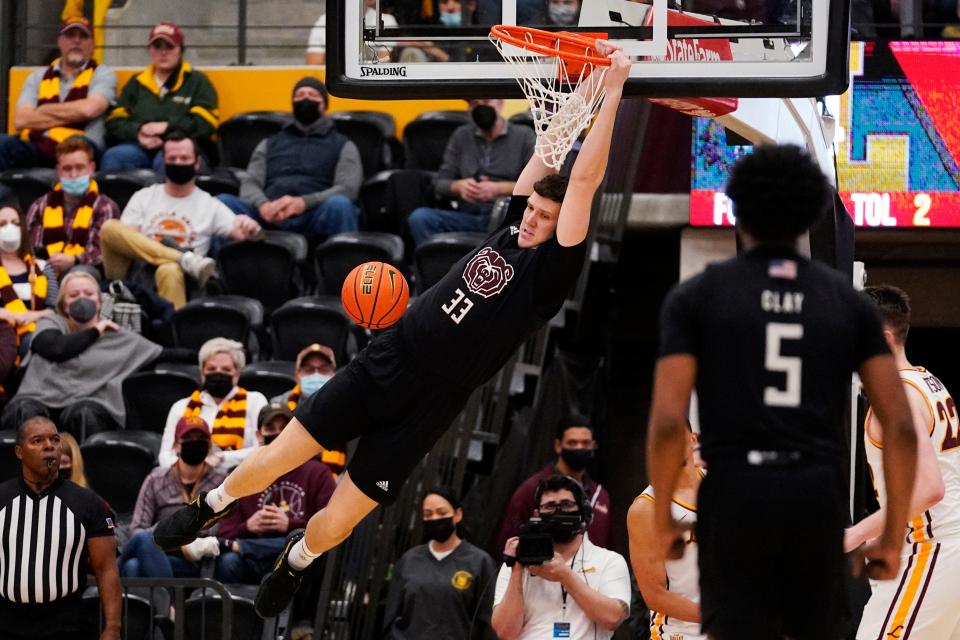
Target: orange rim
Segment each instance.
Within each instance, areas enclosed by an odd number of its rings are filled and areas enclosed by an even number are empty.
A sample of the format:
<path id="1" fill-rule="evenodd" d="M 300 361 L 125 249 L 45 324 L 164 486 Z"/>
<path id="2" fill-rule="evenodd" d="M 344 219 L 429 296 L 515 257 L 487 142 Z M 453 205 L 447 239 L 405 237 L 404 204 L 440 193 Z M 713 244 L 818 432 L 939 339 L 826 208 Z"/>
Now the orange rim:
<path id="1" fill-rule="evenodd" d="M 512 25 L 494 25 L 490 31 L 490 37 L 497 40 L 538 53 L 549 56 L 555 56 L 567 61 L 576 61 L 592 64 L 596 66 L 610 66 L 610 59 L 599 55 L 594 47 L 594 40 L 568 32 L 552 32 L 528 27 Z M 563 44 L 578 48 L 583 48 L 586 53 L 581 53 L 563 49 Z"/>

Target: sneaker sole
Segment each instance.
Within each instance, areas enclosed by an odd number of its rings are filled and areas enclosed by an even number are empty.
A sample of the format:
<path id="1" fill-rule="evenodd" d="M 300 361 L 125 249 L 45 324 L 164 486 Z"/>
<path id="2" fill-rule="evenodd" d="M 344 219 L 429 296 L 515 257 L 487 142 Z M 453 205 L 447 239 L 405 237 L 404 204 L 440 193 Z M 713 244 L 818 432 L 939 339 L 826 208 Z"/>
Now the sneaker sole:
<path id="1" fill-rule="evenodd" d="M 267 619 L 272 618 L 277 616 L 290 605 L 296 592 L 299 588 L 302 578 L 298 582 L 297 587 L 286 603 L 278 610 L 274 611 L 275 607 L 274 603 L 265 603 L 261 597 L 264 583 L 272 576 L 278 574 L 282 569 L 284 563 L 287 563 L 287 559 L 293 545 L 305 536 L 305 532 L 301 530 L 289 538 L 283 550 L 277 559 L 271 572 L 264 577 L 261 583 L 255 598 L 254 608 L 257 614 L 262 618 Z"/>

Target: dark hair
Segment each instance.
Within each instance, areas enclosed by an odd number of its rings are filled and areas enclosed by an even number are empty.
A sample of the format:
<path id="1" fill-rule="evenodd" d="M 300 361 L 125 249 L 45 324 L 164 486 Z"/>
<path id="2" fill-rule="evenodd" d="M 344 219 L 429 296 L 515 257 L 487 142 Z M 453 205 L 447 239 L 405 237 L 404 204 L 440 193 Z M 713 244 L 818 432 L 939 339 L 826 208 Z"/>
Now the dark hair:
<path id="1" fill-rule="evenodd" d="M 57 144 L 55 148 L 55 157 L 58 161 L 61 156 L 79 151 L 85 152 L 91 162 L 94 160 L 94 153 L 92 148 L 88 142 L 82 137 L 78 135 L 74 135 Z"/>
<path id="2" fill-rule="evenodd" d="M 534 508 L 539 509 L 541 499 L 544 493 L 561 491 L 566 490 L 572 493 L 577 504 L 580 515 L 585 527 L 591 523 L 593 514 L 592 506 L 584 488 L 577 480 L 569 476 L 557 473 L 541 480 L 536 487 L 534 494 Z"/>
<path id="3" fill-rule="evenodd" d="M 542 178 L 535 183 L 533 187 L 534 191 L 539 195 L 555 202 L 562 203 L 565 195 L 568 184 L 568 178 L 557 174 L 551 174 Z"/>
<path id="4" fill-rule="evenodd" d="M 41 415 L 37 415 L 28 418 L 18 425 L 16 429 L 16 444 L 21 445 L 23 444 L 25 437 L 25 433 L 28 427 L 38 423 L 47 423 L 57 428 L 56 425 L 49 417 Z"/>
<path id="5" fill-rule="evenodd" d="M 879 309 L 882 318 L 885 325 L 890 328 L 898 344 L 904 344 L 909 331 L 911 320 L 911 308 L 908 293 L 897 287 L 885 284 L 865 288 L 865 293 L 869 296 Z"/>
<path id="6" fill-rule="evenodd" d="M 171 130 L 164 136 L 163 140 L 162 151 L 165 151 L 166 144 L 169 142 L 177 142 L 185 140 L 189 140 L 192 144 L 195 159 L 199 157 L 199 153 L 198 146 L 195 140 L 179 130 Z"/>
<path id="7" fill-rule="evenodd" d="M 556 432 L 556 438 L 561 441 L 565 432 L 571 428 L 588 428 L 594 435 L 594 431 L 589 419 L 585 416 L 575 412 L 566 415 L 558 422 Z"/>
<path id="8" fill-rule="evenodd" d="M 455 511 L 461 508 L 461 500 L 455 491 L 449 487 L 441 485 L 436 485 L 425 491 L 421 500 L 421 508 L 427 496 L 432 495 L 437 495 L 449 502 Z"/>
<path id="9" fill-rule="evenodd" d="M 832 188 L 819 166 L 807 152 L 795 145 L 760 145 L 750 154 L 740 158 L 732 168 L 726 187 L 726 195 L 733 201 L 737 224 L 758 241 L 764 243 L 777 243 L 793 241 L 821 217 L 831 202 Z"/>
<path id="10" fill-rule="evenodd" d="M 13 209 L 18 215 L 21 238 L 20 246 L 17 253 L 21 260 L 26 260 L 32 253 L 30 245 L 30 237 L 25 216 L 19 204 L 15 202 L 0 203 L 0 209 Z"/>

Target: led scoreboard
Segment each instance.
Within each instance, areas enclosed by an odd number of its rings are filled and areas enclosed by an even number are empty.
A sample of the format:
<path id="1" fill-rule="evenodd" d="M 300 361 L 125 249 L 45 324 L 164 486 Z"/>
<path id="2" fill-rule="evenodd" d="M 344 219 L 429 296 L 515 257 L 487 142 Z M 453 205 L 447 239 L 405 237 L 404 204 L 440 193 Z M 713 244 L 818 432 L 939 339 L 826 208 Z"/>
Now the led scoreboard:
<path id="1" fill-rule="evenodd" d="M 839 192 L 856 226 L 876 228 L 915 228 L 960 227 L 960 42 L 948 41 L 928 42 L 912 41 L 880 43 L 851 42 L 851 87 L 845 95 L 826 101 L 837 118 L 836 156 Z M 751 151 L 750 145 L 730 144 L 723 127 L 708 119 L 694 119 L 690 223 L 699 226 L 729 226 L 735 222 L 730 203 L 722 192 L 730 166 L 738 157 Z"/>

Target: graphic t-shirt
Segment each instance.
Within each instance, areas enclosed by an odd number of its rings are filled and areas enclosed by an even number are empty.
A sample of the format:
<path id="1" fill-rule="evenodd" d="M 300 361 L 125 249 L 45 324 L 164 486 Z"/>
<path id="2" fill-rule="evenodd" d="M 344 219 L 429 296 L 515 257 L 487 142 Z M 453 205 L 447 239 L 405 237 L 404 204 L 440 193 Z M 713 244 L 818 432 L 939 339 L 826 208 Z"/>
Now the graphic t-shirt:
<path id="1" fill-rule="evenodd" d="M 137 228 L 146 236 L 159 241 L 168 238 L 200 255 L 207 255 L 212 235 L 229 235 L 236 216 L 228 207 L 205 191 L 195 188 L 191 194 L 184 198 L 175 198 L 166 193 L 164 184 L 157 184 L 137 191 L 131 198 L 121 216 L 121 222 Z"/>
<path id="2" fill-rule="evenodd" d="M 477 387 L 493 375 L 525 340 L 558 312 L 581 270 L 585 257 L 586 241 L 570 247 L 561 246 L 554 237 L 535 248 L 518 247 L 519 226 L 508 224 L 492 234 L 459 262 L 437 283 L 416 299 L 400 322 L 407 349 L 433 371 L 462 387 Z M 513 196 L 506 220 L 518 219 L 526 207 L 527 196 Z"/>

